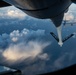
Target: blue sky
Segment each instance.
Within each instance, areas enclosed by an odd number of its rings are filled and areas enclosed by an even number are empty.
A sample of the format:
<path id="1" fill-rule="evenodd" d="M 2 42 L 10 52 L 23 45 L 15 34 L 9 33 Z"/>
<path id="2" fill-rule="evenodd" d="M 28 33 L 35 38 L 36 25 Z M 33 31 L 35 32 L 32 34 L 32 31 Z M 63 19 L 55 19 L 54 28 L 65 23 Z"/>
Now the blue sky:
<path id="1" fill-rule="evenodd" d="M 76 59 L 73 57 L 76 57 L 75 54 L 76 53 L 75 49 L 71 47 L 69 47 L 75 50 L 70 51 L 68 51 L 68 46 L 66 44 L 64 45 L 62 49 L 57 45 L 56 41 L 50 39 L 53 39 L 51 38 L 49 33 L 46 33 L 52 31 L 56 31 L 56 30 L 53 24 L 49 22 L 51 21 L 49 20 L 43 20 L 34 18 L 29 16 L 18 9 L 14 7 L 10 7 L 6 8 L 1 8 L 0 11 L 0 20 L 4 20 L 0 23 L 0 26 L 4 25 L 9 26 L 7 25 L 11 26 L 13 24 L 17 26 L 18 24 L 18 26 L 24 24 L 24 21 L 29 22 L 26 24 L 30 23 L 32 24 L 28 25 L 30 27 L 25 26 L 28 28 L 23 28 L 20 32 L 19 29 L 14 30 L 10 32 L 9 33 L 8 35 L 6 31 L 6 33 L 2 33 L 0 36 L 0 64 L 6 66 L 13 68 L 17 68 L 22 70 L 22 72 L 26 74 L 30 73 L 28 72 L 29 70 L 31 74 L 34 73 L 34 74 L 37 73 L 44 72 L 44 71 L 46 72 L 56 70 L 58 69 L 75 63 L 74 59 Z M 73 21 L 71 20 L 75 20 L 74 18 L 76 15 L 75 13 L 76 9 L 76 5 L 73 4 L 69 9 L 68 13 L 65 14 L 66 18 L 66 20 Z M 68 30 L 67 27 L 65 28 L 66 32 Z M 4 69 L 9 70 L 8 68 L 4 67 Z M 45 25 L 43 26 L 44 25 L 39 25 L 41 24 L 40 23 Z M 50 25 L 52 25 L 51 27 L 50 29 Z M 69 26 L 69 30 L 70 32 L 70 28 Z M 45 67 L 47 70 L 45 71 Z M 9 22 L 9 20 L 10 20 L 12 21 Z M 71 45 L 69 44 L 68 44 L 69 46 Z M 65 45 L 66 48 L 64 48 Z M 67 60 L 66 62 L 64 61 Z M 6 21 L 7 19 L 8 21 Z M 73 29 L 72 27 L 71 29 Z M 56 46 L 56 50 L 55 48 Z M 69 61 L 69 65 L 68 63 Z M 36 29 L 33 29 L 34 28 Z M 57 53 L 59 54 L 56 54 Z"/>

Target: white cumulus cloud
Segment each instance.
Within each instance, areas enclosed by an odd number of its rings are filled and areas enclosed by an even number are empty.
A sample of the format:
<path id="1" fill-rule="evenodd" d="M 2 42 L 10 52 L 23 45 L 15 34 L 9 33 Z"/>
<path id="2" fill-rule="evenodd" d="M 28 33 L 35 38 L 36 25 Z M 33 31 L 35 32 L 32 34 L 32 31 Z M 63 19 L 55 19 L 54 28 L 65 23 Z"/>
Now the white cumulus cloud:
<path id="1" fill-rule="evenodd" d="M 18 19 L 23 19 L 27 16 L 26 13 L 24 13 L 18 9 L 14 7 L 6 7 L 8 8 L 4 8 L 0 9 L 0 11 L 3 11 L 1 12 L 0 13 L 0 17 L 7 19 L 5 18 L 9 19 L 12 18 L 13 19 L 17 18 Z"/>
<path id="2" fill-rule="evenodd" d="M 45 30 L 39 30 L 33 31 L 35 30 L 29 30 L 24 28 L 21 32 L 19 30 L 15 30 L 9 34 L 9 35 L 5 33 L 4 35 L 3 33 L 1 37 L 0 35 L 0 49 L 1 59 L 0 57 L 1 61 L 0 63 L 3 64 L 8 64 L 6 65 L 11 64 L 9 65 L 15 64 L 21 62 L 23 62 L 25 60 L 31 58 L 29 59 L 35 60 L 33 59 L 38 58 L 43 60 L 47 60 L 49 57 L 47 53 L 43 53 L 45 52 L 43 51 L 45 47 L 46 47 L 51 44 L 49 43 L 51 42 L 45 42 L 47 41 L 43 42 L 45 41 L 41 38 L 45 36 Z M 6 62 L 7 63 L 2 63 L 2 62 Z"/>
<path id="3" fill-rule="evenodd" d="M 69 21 L 74 20 L 74 15 L 70 12 L 69 12 L 65 14 L 65 18 L 63 18 Z"/>
<path id="4" fill-rule="evenodd" d="M 24 43 L 16 45 L 12 45 L 8 47 L 4 52 L 3 50 L 3 56 L 7 59 L 5 60 L 11 61 L 12 64 L 12 60 L 14 63 L 16 61 L 20 61 L 21 59 L 25 59 L 31 57 L 29 58 L 34 58 L 40 54 L 41 53 L 42 53 L 44 48 L 50 44 L 48 43 L 43 43 L 36 41 L 31 41 L 25 44 L 26 43 Z M 46 59 L 46 55 L 44 55 L 40 58 Z"/>

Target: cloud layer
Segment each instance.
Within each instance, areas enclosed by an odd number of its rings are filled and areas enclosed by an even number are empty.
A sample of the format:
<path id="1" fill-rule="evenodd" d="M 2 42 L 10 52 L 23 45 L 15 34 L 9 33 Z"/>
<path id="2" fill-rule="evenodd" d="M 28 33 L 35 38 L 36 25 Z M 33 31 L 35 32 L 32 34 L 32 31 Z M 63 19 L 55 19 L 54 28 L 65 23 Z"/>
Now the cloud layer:
<path id="1" fill-rule="evenodd" d="M 15 30 L 9 34 L 4 34 L 0 35 L 0 64 L 12 68 L 20 69 L 23 73 L 25 75 L 25 74 L 28 75 L 33 75 L 39 73 L 49 72 L 54 71 L 58 69 L 60 69 L 69 65 L 76 63 L 75 58 L 76 60 L 76 50 L 75 45 L 76 43 L 75 38 L 70 40 L 63 44 L 65 45 L 61 48 L 57 45 L 57 42 L 52 39 L 52 38 L 49 33 L 50 31 L 51 30 L 51 31 L 55 31 L 55 29 L 53 30 L 50 29 L 52 29 L 52 25 L 49 24 L 51 23 L 46 23 L 46 28 L 45 26 L 43 22 L 37 21 L 35 19 L 33 23 L 33 19 L 32 22 L 29 20 L 34 18 L 28 18 L 29 27 L 25 26 L 28 28 L 29 28 L 29 29 L 24 28 L 22 31 L 16 30 Z M 20 20 L 18 22 L 26 17 L 28 15 L 26 15 L 17 9 L 13 7 L 12 6 L 9 10 L 9 8 L 5 10 L 6 9 L 2 9 L 3 11 L 3 13 L 0 13 L 0 17 L 3 17 L 4 20 L 4 18 L 11 19 L 17 19 L 19 18 Z M 71 11 L 66 14 L 67 19 L 66 17 L 66 19 L 70 21 L 73 20 L 75 15 L 74 15 Z M 51 38 L 53 41 L 53 43 L 51 44 L 47 41 L 51 41 Z M 70 30 L 71 33 L 72 29 L 74 30 L 75 27 L 72 27 Z M 14 22 L 12 23 L 15 25 L 20 25 Z M 9 68 L 5 67 L 4 68 L 4 69 L 9 70 Z M 48 30 L 49 32 L 45 33 L 45 31 L 47 28 L 47 32 Z M 36 25 L 36 29 L 34 30 L 32 30 L 33 29 Z M 7 25 L 9 25 L 11 24 L 7 22 Z M 43 28 L 45 29 L 42 30 L 41 28 L 45 27 Z M 65 32 L 66 34 L 66 31 L 64 31 L 63 36 Z M 31 25 L 31 31 L 30 29 L 29 31 L 30 27 Z M 23 23 L 21 24 L 24 24 L 24 20 Z M 34 23 L 35 21 L 37 23 Z M 39 23 L 39 25 L 36 24 Z M 73 46 L 71 45 L 72 44 L 73 44 Z M 41 26 L 43 25 L 43 27 Z M 32 26 L 33 24 L 33 27 Z M 71 44 L 70 43 L 71 42 Z"/>
<path id="2" fill-rule="evenodd" d="M 42 37 L 46 36 L 45 35 L 45 31 L 43 30 L 39 30 L 35 31 L 33 30 L 23 29 L 20 33 L 19 30 L 15 30 L 8 35 L 9 34 L 2 34 L 2 36 L 0 36 L 0 53 L 1 55 L 0 60 L 1 60 L 0 64 L 9 66 L 14 65 L 17 63 L 18 64 L 19 62 L 19 64 L 23 62 L 24 62 L 24 60 L 28 59 L 29 60 L 33 60 L 37 58 L 44 60 L 47 60 L 49 58 L 47 54 L 48 53 L 45 53 L 43 52 L 44 48 L 48 46 L 50 43 L 48 42 L 44 42 L 44 40 L 42 40 Z M 7 63 L 4 63 L 5 62 Z"/>
<path id="3" fill-rule="evenodd" d="M 69 12 L 65 14 L 65 18 L 63 19 L 66 19 L 68 21 L 73 21 L 74 19 L 74 15 L 70 12 Z"/>
<path id="4" fill-rule="evenodd" d="M 6 7 L 8 8 L 4 8 L 0 9 L 0 11 L 3 11 L 1 12 L 0 13 L 0 17 L 4 18 L 7 19 L 5 18 L 10 19 L 16 19 L 14 18 L 19 19 L 21 19 L 19 20 L 24 19 L 25 19 L 25 18 L 27 15 L 18 9 L 14 7 L 9 7 L 11 8 Z"/>

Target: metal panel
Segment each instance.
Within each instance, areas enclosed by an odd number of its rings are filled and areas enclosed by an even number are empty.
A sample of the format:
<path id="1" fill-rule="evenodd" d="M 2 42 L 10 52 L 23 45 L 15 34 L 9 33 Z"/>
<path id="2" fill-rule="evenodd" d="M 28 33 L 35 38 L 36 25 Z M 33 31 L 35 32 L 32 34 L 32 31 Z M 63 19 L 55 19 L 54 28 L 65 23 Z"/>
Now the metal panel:
<path id="1" fill-rule="evenodd" d="M 10 3 L 14 5 L 22 10 L 29 15 L 35 17 L 43 19 L 44 18 L 52 18 L 57 16 L 62 13 L 64 13 L 65 10 L 70 6 L 71 2 L 71 0 L 3 0 Z"/>

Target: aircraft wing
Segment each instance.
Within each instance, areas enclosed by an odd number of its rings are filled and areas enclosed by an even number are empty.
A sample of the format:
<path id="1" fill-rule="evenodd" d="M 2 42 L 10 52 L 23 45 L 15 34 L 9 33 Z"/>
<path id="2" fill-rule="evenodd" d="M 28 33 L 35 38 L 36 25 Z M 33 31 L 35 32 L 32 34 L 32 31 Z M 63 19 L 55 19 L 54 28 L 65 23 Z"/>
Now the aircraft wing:
<path id="1" fill-rule="evenodd" d="M 2 0 L 0 0 L 0 8 L 3 7 L 11 6 L 11 5 L 7 3 Z"/>

